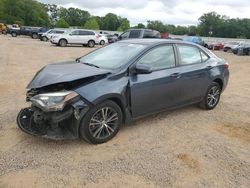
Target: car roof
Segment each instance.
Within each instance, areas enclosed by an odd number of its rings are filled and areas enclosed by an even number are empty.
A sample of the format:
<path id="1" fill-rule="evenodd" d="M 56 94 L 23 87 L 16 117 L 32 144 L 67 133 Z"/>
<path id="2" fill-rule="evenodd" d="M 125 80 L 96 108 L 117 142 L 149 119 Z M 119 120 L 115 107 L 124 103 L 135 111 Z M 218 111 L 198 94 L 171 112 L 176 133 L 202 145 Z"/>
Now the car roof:
<path id="1" fill-rule="evenodd" d="M 140 44 L 148 46 L 155 46 L 155 45 L 168 43 L 170 44 L 174 43 L 181 44 L 190 44 L 196 46 L 200 46 L 191 42 L 183 41 L 179 40 L 167 39 L 162 39 L 152 38 L 150 39 L 131 39 L 118 41 L 118 42 L 123 43 Z"/>

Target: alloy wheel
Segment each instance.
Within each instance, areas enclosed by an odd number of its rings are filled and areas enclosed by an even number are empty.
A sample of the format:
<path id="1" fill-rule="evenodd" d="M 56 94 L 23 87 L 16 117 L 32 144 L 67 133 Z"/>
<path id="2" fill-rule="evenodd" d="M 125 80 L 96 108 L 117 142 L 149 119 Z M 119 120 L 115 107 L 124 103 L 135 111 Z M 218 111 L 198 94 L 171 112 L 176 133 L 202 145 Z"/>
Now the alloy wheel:
<path id="1" fill-rule="evenodd" d="M 207 105 L 212 108 L 213 107 L 217 104 L 220 97 L 220 88 L 217 86 L 213 86 L 209 91 L 207 97 Z"/>
<path id="2" fill-rule="evenodd" d="M 113 135 L 116 131 L 116 128 L 117 130 L 119 125 L 118 113 L 113 108 L 109 107 L 104 107 L 95 112 L 90 121 L 89 125 L 89 129 L 91 136 L 97 139 L 104 139 L 109 137 Z"/>

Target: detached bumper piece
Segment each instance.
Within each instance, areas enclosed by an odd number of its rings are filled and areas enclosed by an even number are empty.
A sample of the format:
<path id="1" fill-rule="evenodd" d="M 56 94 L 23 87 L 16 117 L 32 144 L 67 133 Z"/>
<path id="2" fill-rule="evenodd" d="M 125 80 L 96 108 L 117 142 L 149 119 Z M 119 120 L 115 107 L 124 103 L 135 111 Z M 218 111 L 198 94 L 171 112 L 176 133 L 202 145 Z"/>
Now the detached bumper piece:
<path id="1" fill-rule="evenodd" d="M 79 137 L 78 132 L 78 122 L 74 115 L 74 111 L 72 107 L 62 110 L 64 111 L 56 112 L 44 112 L 40 109 L 36 107 L 30 107 L 28 108 L 22 109 L 19 113 L 17 117 L 17 123 L 19 128 L 23 131 L 29 134 L 55 140 L 70 139 L 74 139 Z"/>

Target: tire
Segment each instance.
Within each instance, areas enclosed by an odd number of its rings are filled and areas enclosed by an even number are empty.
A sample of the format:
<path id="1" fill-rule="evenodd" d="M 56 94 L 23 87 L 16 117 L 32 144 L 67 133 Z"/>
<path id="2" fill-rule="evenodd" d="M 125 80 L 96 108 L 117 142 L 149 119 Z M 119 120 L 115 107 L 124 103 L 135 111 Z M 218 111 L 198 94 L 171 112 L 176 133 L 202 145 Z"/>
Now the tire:
<path id="1" fill-rule="evenodd" d="M 88 40 L 88 47 L 93 48 L 95 45 L 95 41 L 94 40 L 90 40 L 89 42 Z"/>
<path id="2" fill-rule="evenodd" d="M 214 82 L 208 87 L 206 94 L 204 98 L 200 103 L 200 107 L 203 109 L 207 110 L 211 110 L 215 108 L 219 102 L 221 93 L 221 87 L 218 83 Z"/>
<path id="3" fill-rule="evenodd" d="M 11 33 L 12 37 L 17 37 L 17 33 L 13 32 Z"/>
<path id="4" fill-rule="evenodd" d="M 64 47 L 68 46 L 67 45 L 67 41 L 65 39 L 61 39 L 59 42 L 59 46 Z"/>
<path id="5" fill-rule="evenodd" d="M 37 39 L 38 38 L 38 34 L 37 33 L 33 33 L 32 36 L 33 39 Z"/>
<path id="6" fill-rule="evenodd" d="M 45 36 L 43 36 L 42 39 L 42 41 L 48 41 L 48 38 Z"/>
<path id="7" fill-rule="evenodd" d="M 105 45 L 105 41 L 103 40 L 101 40 L 100 43 L 100 45 Z"/>
<path id="8" fill-rule="evenodd" d="M 112 139 L 118 132 L 121 126 L 122 122 L 122 112 L 120 108 L 115 102 L 108 100 L 107 100 L 95 106 L 87 112 L 87 114 L 82 118 L 79 129 L 80 134 L 83 139 L 90 143 L 95 144 L 99 144 L 104 143 Z"/>

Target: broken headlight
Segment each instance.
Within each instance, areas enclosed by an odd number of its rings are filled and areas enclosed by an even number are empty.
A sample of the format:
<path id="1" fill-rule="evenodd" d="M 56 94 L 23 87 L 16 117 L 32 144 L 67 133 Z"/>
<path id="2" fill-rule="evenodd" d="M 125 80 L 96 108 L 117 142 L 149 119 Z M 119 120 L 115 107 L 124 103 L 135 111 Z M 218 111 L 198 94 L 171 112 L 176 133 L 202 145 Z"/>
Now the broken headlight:
<path id="1" fill-rule="evenodd" d="M 40 94 L 36 95 L 29 100 L 36 106 L 41 108 L 42 110 L 47 111 L 58 111 L 63 110 L 64 106 L 71 100 L 77 97 L 79 95 L 75 92 L 73 91 L 65 91 L 61 92 L 49 93 Z"/>

